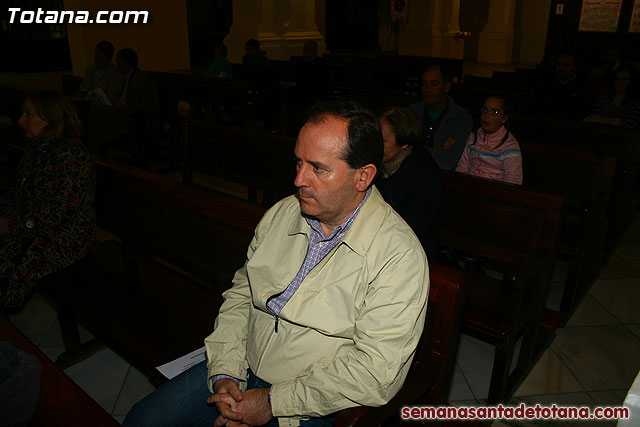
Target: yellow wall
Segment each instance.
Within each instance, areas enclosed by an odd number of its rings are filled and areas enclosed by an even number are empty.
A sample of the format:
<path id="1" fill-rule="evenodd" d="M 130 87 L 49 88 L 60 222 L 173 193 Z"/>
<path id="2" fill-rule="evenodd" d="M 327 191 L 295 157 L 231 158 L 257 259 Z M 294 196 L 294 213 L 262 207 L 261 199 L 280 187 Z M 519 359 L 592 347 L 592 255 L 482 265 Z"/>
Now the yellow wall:
<path id="1" fill-rule="evenodd" d="M 477 60 L 480 33 L 487 22 L 489 10 L 489 0 L 462 0 L 460 10 L 460 23 L 461 31 L 470 33 L 464 40 L 464 59 Z"/>
<path id="2" fill-rule="evenodd" d="M 88 10 L 94 17 L 98 10 L 149 10 L 148 24 L 67 24 L 73 71 L 74 75 L 83 75 L 85 69 L 93 60 L 95 45 L 102 40 L 107 40 L 114 44 L 116 52 L 123 48 L 132 48 L 138 53 L 140 69 L 156 71 L 186 70 L 190 68 L 186 0 L 175 0 L 164 2 L 153 0 L 94 0 L 90 2 L 82 0 L 64 0 L 65 10 Z"/>
<path id="3" fill-rule="evenodd" d="M 551 0 L 519 0 L 519 4 L 521 13 L 515 19 L 515 27 L 517 36 L 514 45 L 513 59 L 514 63 L 525 64 L 539 64 L 544 56 Z"/>
<path id="4" fill-rule="evenodd" d="M 513 24 L 514 36 L 513 57 L 511 63 L 516 64 L 538 64 L 544 54 L 546 38 L 549 8 L 552 0 L 517 0 L 516 14 Z M 441 8 L 444 0 L 418 0 L 410 2 L 408 23 L 402 26 L 399 38 L 399 53 L 414 55 L 433 55 L 435 42 L 432 33 L 436 3 L 439 3 Z M 489 12 L 490 0 L 460 0 L 459 30 L 472 33 L 464 39 L 464 58 L 475 60 L 478 55 L 479 37 L 487 22 Z M 391 43 L 388 39 L 389 30 L 388 19 L 388 6 L 385 1 L 381 6 L 382 17 L 379 28 L 379 40 L 382 51 L 387 50 Z M 438 21 L 448 22 L 448 18 L 444 17 Z"/>

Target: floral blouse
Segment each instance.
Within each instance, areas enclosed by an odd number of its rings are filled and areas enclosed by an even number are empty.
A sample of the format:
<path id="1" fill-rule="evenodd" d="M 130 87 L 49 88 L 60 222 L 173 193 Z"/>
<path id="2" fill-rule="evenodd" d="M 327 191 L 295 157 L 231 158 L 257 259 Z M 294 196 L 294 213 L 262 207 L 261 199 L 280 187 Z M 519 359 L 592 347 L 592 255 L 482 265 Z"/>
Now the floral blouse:
<path id="1" fill-rule="evenodd" d="M 58 141 L 50 138 L 37 141 L 29 141 L 18 167 L 17 183 L 7 200 L 0 200 L 0 217 L 8 218 L 9 234 L 0 234 L 0 307 L 16 307 L 21 305 L 33 286 L 40 278 L 67 266 L 85 255 L 89 244 L 95 238 L 96 218 L 93 204 L 95 195 L 95 172 L 93 162 L 87 150 L 79 140 Z"/>

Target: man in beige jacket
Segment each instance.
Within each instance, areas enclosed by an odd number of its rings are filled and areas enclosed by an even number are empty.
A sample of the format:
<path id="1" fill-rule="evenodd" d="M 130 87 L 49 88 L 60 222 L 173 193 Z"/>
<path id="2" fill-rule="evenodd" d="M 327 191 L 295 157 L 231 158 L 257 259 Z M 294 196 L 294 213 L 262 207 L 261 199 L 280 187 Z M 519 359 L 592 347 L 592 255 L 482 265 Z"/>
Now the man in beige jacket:
<path id="1" fill-rule="evenodd" d="M 358 405 L 380 406 L 389 401 L 402 386 L 423 328 L 429 284 L 427 260 L 419 241 L 405 222 L 383 199 L 373 183 L 382 159 L 382 139 L 378 120 L 371 112 L 353 103 L 317 104 L 299 135 L 294 152 L 297 160 L 296 195 L 283 199 L 267 212 L 258 225 L 248 251 L 247 262 L 234 276 L 233 287 L 223 294 L 225 301 L 216 320 L 214 331 L 205 341 L 208 361 L 178 377 L 141 402 L 130 413 L 124 425 L 279 425 L 332 425 L 334 412 Z"/>

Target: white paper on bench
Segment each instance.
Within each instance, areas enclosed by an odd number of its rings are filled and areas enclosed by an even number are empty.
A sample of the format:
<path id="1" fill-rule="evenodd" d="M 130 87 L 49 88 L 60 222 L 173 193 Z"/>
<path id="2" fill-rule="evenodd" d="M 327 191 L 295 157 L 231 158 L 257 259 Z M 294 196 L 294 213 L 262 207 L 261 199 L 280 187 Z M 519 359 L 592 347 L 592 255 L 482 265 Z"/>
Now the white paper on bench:
<path id="1" fill-rule="evenodd" d="M 102 88 L 98 88 L 93 91 L 93 92 L 97 97 L 101 103 L 107 106 L 112 106 L 112 104 L 110 100 L 105 93 Z"/>
<path id="2" fill-rule="evenodd" d="M 195 365 L 205 360 L 205 348 L 204 346 L 187 354 L 179 358 L 160 366 L 156 367 L 157 370 L 169 379 L 171 379 Z"/>

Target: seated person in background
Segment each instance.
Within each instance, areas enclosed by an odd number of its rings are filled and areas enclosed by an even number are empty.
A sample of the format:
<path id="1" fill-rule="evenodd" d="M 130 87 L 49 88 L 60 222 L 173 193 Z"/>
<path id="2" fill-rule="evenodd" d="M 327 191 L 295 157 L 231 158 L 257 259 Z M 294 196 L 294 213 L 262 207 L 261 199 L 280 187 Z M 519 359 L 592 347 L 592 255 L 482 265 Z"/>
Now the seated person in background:
<path id="1" fill-rule="evenodd" d="M 507 183 L 522 184 L 523 176 L 521 151 L 518 143 L 514 136 L 510 133 L 507 127 L 510 112 L 506 99 L 495 96 L 487 97 L 481 110 L 481 125 L 477 132 L 470 133 L 466 147 L 455 171 Z"/>
<path id="2" fill-rule="evenodd" d="M 123 426 L 232 425 L 333 425 L 335 412 L 359 405 L 380 406 L 389 401 L 398 391 L 404 382 L 424 326 L 429 288 L 428 264 L 423 249 L 412 230 L 383 199 L 373 183 L 383 158 L 383 144 L 378 117 L 352 101 L 315 105 L 298 136 L 294 151 L 297 167 L 295 182 L 299 192 L 280 201 L 264 215 L 249 246 L 246 263 L 234 275 L 232 288 L 226 291 L 213 333 L 205 339 L 207 359 L 166 383 L 133 407 Z"/>
<path id="3" fill-rule="evenodd" d="M 95 192 L 95 175 L 93 162 L 84 146 L 80 141 L 81 125 L 72 104 L 57 91 L 33 91 L 26 96 L 23 103 L 23 111 L 19 123 L 27 138 L 24 154 L 19 164 L 17 184 L 7 199 L 0 200 L 0 308 L 17 307 L 23 303 L 32 288 L 42 277 L 66 267 L 84 256 L 90 243 L 95 237 L 96 222 L 93 204 Z"/>
<path id="4" fill-rule="evenodd" d="M 558 55 L 555 65 L 554 73 L 539 82 L 536 92 L 539 97 L 538 102 L 538 106 L 542 114 L 570 118 L 580 118 L 584 116 L 587 103 L 588 95 L 582 80 L 577 77 L 577 72 L 578 68 L 574 54 L 570 52 L 563 52 Z"/>
<path id="5" fill-rule="evenodd" d="M 91 151 L 100 151 L 102 155 L 108 156 L 108 147 L 113 141 L 127 139 L 129 144 L 136 144 L 135 152 L 145 151 L 139 147 L 145 144 L 144 137 L 157 131 L 161 124 L 153 117 L 158 110 L 159 98 L 157 86 L 153 78 L 148 74 L 140 70 L 138 66 L 138 57 L 134 49 L 124 48 L 117 53 L 115 62 L 118 70 L 125 80 L 120 96 L 113 107 L 105 107 L 89 113 L 88 138 Z"/>
<path id="6" fill-rule="evenodd" d="M 609 91 L 598 98 L 593 107 L 591 115 L 582 120 L 586 122 L 595 122 L 606 123 L 624 127 L 630 129 L 637 129 L 640 122 L 640 97 L 636 91 L 637 79 L 637 75 L 632 67 L 628 66 L 623 66 L 616 71 Z"/>
<path id="7" fill-rule="evenodd" d="M 431 65 L 426 68 L 421 81 L 423 100 L 409 106 L 410 110 L 415 114 L 421 125 L 421 135 L 419 147 L 428 151 L 441 169 L 450 170 L 455 168 L 464 149 L 466 139 L 473 126 L 473 120 L 467 111 L 458 105 L 447 95 L 451 88 L 451 78 L 440 65 Z"/>
<path id="8" fill-rule="evenodd" d="M 304 43 L 302 61 L 293 63 L 293 81 L 286 81 L 280 82 L 280 86 L 286 91 L 285 97 L 294 101 L 302 103 L 311 103 L 326 97 L 327 87 L 326 70 L 321 58 L 317 56 L 318 50 L 318 44 L 314 40 L 310 40 Z"/>
<path id="9" fill-rule="evenodd" d="M 230 63 L 227 58 L 228 49 L 225 45 L 220 43 L 214 46 L 214 60 L 205 72 L 204 76 L 208 77 L 221 78 L 232 78 L 232 67 Z"/>
<path id="10" fill-rule="evenodd" d="M 608 88 L 606 76 L 607 68 L 607 62 L 602 58 L 595 58 L 590 61 L 588 74 L 585 77 L 584 81 L 587 98 L 590 104 L 588 105 L 593 105 L 600 96 L 607 91 Z"/>
<path id="11" fill-rule="evenodd" d="M 113 106 L 122 92 L 123 78 L 116 69 L 112 61 L 114 50 L 114 46 L 109 42 L 103 40 L 96 45 L 94 59 L 94 63 L 88 66 L 86 70 L 77 97 L 85 99 L 90 99 L 94 105 L 101 105 L 105 103 L 93 93 L 96 89 L 101 89 Z"/>
<path id="12" fill-rule="evenodd" d="M 153 78 L 148 74 L 140 70 L 138 66 L 138 58 L 137 53 L 132 49 L 126 48 L 119 51 L 116 56 L 116 65 L 120 73 L 124 78 L 123 90 L 116 103 L 117 107 L 124 108 L 132 112 L 156 112 L 158 107 L 158 91 L 157 86 Z"/>
<path id="13" fill-rule="evenodd" d="M 384 154 L 381 174 L 375 184 L 387 203 L 393 207 L 411 227 L 420 240 L 429 259 L 434 259 L 438 252 L 438 234 L 440 207 L 442 200 L 442 181 L 440 169 L 427 151 L 415 146 L 420 138 L 420 126 L 412 112 L 406 108 L 395 107 L 385 111 L 380 118 L 384 145 Z"/>
<path id="14" fill-rule="evenodd" d="M 247 72 L 251 75 L 259 74 L 269 70 L 270 66 L 265 51 L 260 49 L 260 44 L 258 40 L 254 39 L 248 39 L 245 46 L 246 52 L 242 59 L 242 63 Z"/>

